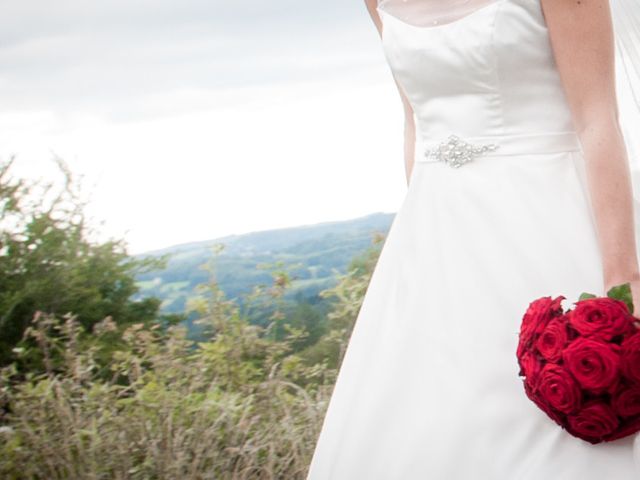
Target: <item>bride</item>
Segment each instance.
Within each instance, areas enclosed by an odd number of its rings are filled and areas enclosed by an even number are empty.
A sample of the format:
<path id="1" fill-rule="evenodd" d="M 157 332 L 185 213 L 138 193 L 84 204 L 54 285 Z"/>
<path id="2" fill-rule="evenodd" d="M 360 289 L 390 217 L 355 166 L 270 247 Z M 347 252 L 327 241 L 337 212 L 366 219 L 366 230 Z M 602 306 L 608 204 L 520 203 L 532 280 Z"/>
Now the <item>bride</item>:
<path id="1" fill-rule="evenodd" d="M 634 303 L 640 307 L 640 283 L 629 158 L 619 120 L 611 7 L 607 0 L 379 0 L 364 0 L 381 38 L 381 45 L 404 106 L 405 138 L 404 158 L 408 189 L 386 238 L 354 326 L 308 472 L 308 480 L 476 479 L 489 480 L 628 480 L 640 477 L 640 434 L 594 445 L 569 434 L 526 398 L 515 355 L 521 318 L 528 304 L 538 297 L 564 295 L 567 309 L 584 291 L 604 295 L 610 286 L 631 282 Z M 632 5 L 636 0 L 610 0 Z"/>

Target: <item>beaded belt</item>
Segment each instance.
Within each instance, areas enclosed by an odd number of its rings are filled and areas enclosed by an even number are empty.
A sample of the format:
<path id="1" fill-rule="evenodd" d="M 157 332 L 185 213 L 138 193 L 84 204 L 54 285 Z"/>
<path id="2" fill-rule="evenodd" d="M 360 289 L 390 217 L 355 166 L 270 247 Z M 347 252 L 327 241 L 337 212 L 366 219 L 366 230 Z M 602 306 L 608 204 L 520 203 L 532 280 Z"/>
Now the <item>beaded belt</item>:
<path id="1" fill-rule="evenodd" d="M 444 162 L 453 168 L 457 168 L 473 160 L 477 157 L 489 155 L 518 155 L 544 153 L 550 153 L 582 150 L 577 132 L 556 132 L 536 134 L 476 137 L 462 138 L 452 133 L 445 141 L 435 144 L 424 142 L 424 157 L 418 157 L 416 161 L 423 163 L 436 162 Z"/>

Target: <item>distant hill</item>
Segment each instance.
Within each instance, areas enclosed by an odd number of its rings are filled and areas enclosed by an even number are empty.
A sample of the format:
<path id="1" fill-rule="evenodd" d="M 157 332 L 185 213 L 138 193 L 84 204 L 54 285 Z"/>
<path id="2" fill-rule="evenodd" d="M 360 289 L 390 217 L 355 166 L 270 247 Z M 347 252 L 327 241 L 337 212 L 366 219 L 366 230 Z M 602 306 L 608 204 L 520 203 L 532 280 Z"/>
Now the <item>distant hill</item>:
<path id="1" fill-rule="evenodd" d="M 344 273 L 350 261 L 371 245 L 375 233 L 387 234 L 395 214 L 379 212 L 351 220 L 328 222 L 296 227 L 254 232 L 238 235 L 231 235 L 210 240 L 177 245 L 136 255 L 137 258 L 170 254 L 166 269 L 139 275 L 137 280 L 141 290 L 139 296 L 155 296 L 163 300 L 161 309 L 162 313 L 178 313 L 184 311 L 186 299 L 194 294 L 196 285 L 207 282 L 210 274 L 200 266 L 212 260 L 214 244 L 221 243 L 226 247 L 218 255 L 215 265 L 216 278 L 228 299 L 251 291 L 254 286 L 260 284 L 272 284 L 269 271 L 257 268 L 259 264 L 281 261 L 287 266 L 296 266 L 288 272 L 295 278 L 289 290 L 288 297 L 306 298 L 315 296 L 319 291 L 335 284 L 337 273 Z"/>

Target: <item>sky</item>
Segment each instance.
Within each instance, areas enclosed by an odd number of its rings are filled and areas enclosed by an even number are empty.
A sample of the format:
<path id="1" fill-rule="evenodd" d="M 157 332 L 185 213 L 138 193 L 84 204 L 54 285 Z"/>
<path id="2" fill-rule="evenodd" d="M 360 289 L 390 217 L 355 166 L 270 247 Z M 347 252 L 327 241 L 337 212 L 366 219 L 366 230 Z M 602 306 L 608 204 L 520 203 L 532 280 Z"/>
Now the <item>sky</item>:
<path id="1" fill-rule="evenodd" d="M 378 211 L 397 212 L 406 189 L 402 141 L 403 118 L 400 99 L 385 59 L 378 34 L 362 0 L 325 0 L 319 3 L 296 0 L 173 0 L 60 0 L 0 1 L 0 162 L 15 154 L 14 175 L 56 181 L 62 180 L 53 158 L 59 155 L 80 178 L 90 197 L 87 213 L 98 225 L 103 238 L 125 238 L 129 253 L 136 254 L 183 243 L 254 231 L 354 218 Z"/>

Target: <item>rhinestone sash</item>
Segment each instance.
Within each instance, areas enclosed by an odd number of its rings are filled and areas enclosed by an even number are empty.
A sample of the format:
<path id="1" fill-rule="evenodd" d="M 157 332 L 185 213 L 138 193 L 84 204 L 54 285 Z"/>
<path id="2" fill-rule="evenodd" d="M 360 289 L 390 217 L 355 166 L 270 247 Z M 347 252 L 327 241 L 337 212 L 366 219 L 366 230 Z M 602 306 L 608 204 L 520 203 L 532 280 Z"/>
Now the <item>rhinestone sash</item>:
<path id="1" fill-rule="evenodd" d="M 483 156 L 508 155 L 519 155 L 573 151 L 581 151 L 581 146 L 577 132 L 571 131 L 567 132 L 556 132 L 536 134 L 495 136 L 487 137 L 468 137 L 464 138 L 455 134 L 451 134 L 443 141 L 436 143 L 422 141 L 422 150 L 417 152 L 416 160 L 422 163 L 443 162 L 453 168 L 457 168 Z"/>

